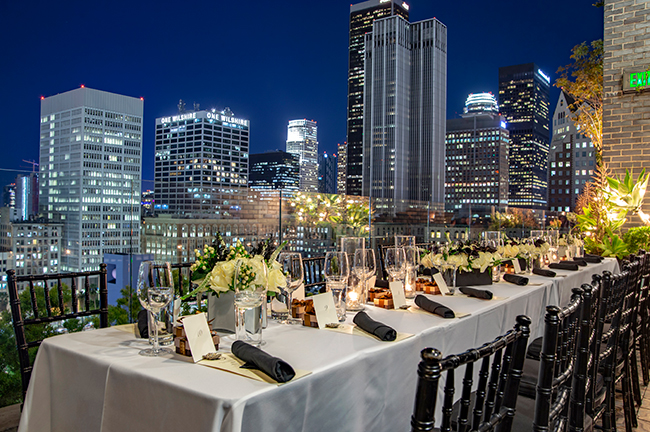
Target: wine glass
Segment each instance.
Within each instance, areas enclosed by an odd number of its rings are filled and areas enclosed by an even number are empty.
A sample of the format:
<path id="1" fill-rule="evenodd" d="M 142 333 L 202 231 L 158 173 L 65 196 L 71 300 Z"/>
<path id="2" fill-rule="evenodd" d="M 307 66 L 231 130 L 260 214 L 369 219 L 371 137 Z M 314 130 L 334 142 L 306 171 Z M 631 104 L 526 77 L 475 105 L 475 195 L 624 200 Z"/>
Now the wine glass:
<path id="1" fill-rule="evenodd" d="M 263 316 L 263 303 L 265 306 L 268 284 L 268 269 L 266 263 L 262 260 L 261 265 L 254 262 L 254 259 L 237 259 L 233 279 L 234 290 L 235 320 L 235 336 L 237 340 L 242 340 L 253 345 L 259 346 L 265 344 L 262 340 Z M 261 271 L 263 274 L 256 274 Z"/>
<path id="2" fill-rule="evenodd" d="M 354 260 L 353 271 L 358 278 L 359 278 L 361 287 L 359 291 L 359 302 L 362 304 L 366 302 L 367 296 L 367 282 L 372 276 L 376 274 L 376 261 L 374 251 L 373 249 L 358 249 L 355 251 Z"/>
<path id="3" fill-rule="evenodd" d="M 405 277 L 406 265 L 406 257 L 404 248 L 387 248 L 385 252 L 385 263 L 386 269 L 391 279 L 396 280 L 402 281 Z"/>
<path id="4" fill-rule="evenodd" d="M 325 257 L 324 266 L 324 273 L 326 280 L 326 284 L 327 290 L 332 292 L 334 299 L 338 320 L 342 323 L 346 318 L 346 298 L 345 296 L 347 280 L 350 272 L 347 252 L 327 252 Z"/>
<path id="5" fill-rule="evenodd" d="M 280 320 L 279 322 L 283 324 L 302 324 L 302 320 L 293 318 L 291 316 L 292 294 L 300 285 L 303 281 L 304 273 L 301 254 L 296 252 L 284 252 L 279 254 L 278 261 L 282 267 L 282 270 L 286 278 L 286 287 L 280 287 L 280 292 L 284 297 L 286 310 L 279 314 L 274 313 Z"/>
<path id="6" fill-rule="evenodd" d="M 140 264 L 137 286 L 137 295 L 140 302 L 143 306 L 153 318 L 148 322 L 153 322 L 153 347 L 139 352 L 140 355 L 147 356 L 159 356 L 160 354 L 171 353 L 171 350 L 164 348 L 160 348 L 158 337 L 158 327 L 157 314 L 172 300 L 174 293 L 174 289 L 171 268 L 171 264 L 167 262 L 145 261 Z"/>

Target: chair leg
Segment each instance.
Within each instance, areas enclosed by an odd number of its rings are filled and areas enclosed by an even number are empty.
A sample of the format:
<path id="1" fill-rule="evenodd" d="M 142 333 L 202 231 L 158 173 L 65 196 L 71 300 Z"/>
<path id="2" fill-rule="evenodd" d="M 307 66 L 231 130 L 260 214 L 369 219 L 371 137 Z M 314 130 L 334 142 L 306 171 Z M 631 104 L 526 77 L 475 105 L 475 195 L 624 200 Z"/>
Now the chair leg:
<path id="1" fill-rule="evenodd" d="M 636 405 L 640 406 L 642 402 L 639 381 L 637 350 L 635 343 L 634 345 L 633 343 L 630 363 L 630 383 L 631 381 L 633 399 Z"/>
<path id="2" fill-rule="evenodd" d="M 641 366 L 641 373 L 644 387 L 648 385 L 649 378 L 648 363 L 647 343 L 646 341 L 647 335 L 645 329 L 642 329 L 642 333 L 638 345 L 639 355 Z"/>
<path id="3" fill-rule="evenodd" d="M 625 360 L 623 375 L 621 382 L 622 382 L 623 404 L 625 418 L 626 432 L 632 432 L 632 428 L 636 428 L 638 426 L 637 422 L 632 385 L 631 374 L 631 370 L 629 362 Z"/>

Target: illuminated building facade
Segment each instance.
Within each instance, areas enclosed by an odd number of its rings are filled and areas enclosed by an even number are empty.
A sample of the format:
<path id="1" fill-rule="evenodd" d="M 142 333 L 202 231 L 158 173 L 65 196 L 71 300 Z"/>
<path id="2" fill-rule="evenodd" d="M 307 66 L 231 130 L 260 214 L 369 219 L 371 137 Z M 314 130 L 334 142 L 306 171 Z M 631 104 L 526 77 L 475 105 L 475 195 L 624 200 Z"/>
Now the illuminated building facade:
<path id="1" fill-rule="evenodd" d="M 365 34 L 372 31 L 374 20 L 392 16 L 399 16 L 407 20 L 409 19 L 409 6 L 401 0 L 370 0 L 350 5 L 349 46 L 348 99 L 347 136 L 347 147 L 345 155 L 345 171 L 342 175 L 345 179 L 346 187 L 337 189 L 341 194 L 362 195 L 363 143 L 364 93 L 365 73 L 364 69 L 365 47 Z M 342 153 L 338 151 L 340 158 Z"/>
<path id="2" fill-rule="evenodd" d="M 347 142 L 337 144 L 338 151 L 337 152 L 337 193 L 345 194 L 346 189 L 346 185 L 347 159 Z"/>
<path id="3" fill-rule="evenodd" d="M 510 135 L 509 168 L 509 206 L 546 210 L 547 204 L 549 133 L 549 94 L 550 78 L 533 63 L 518 65 L 499 68 L 499 104 L 502 115 L 506 118 Z"/>
<path id="4" fill-rule="evenodd" d="M 366 34 L 365 65 L 366 87 L 364 93 L 362 195 L 371 197 L 375 206 L 380 212 L 389 214 L 402 210 L 407 201 L 416 201 L 440 204 L 444 203 L 445 167 L 446 71 L 447 53 L 446 26 L 435 18 L 411 24 L 399 16 L 375 19 L 372 32 Z M 348 159 L 351 148 L 348 142 Z"/>
<path id="5" fill-rule="evenodd" d="M 289 121 L 287 134 L 286 151 L 297 156 L 299 160 L 300 182 L 299 190 L 305 192 L 318 192 L 318 151 L 317 128 L 317 123 L 312 120 L 301 119 Z"/>
<path id="6" fill-rule="evenodd" d="M 553 137 L 550 148 L 549 157 L 549 180 L 548 209 L 552 211 L 574 211 L 576 199 L 583 189 L 585 184 L 593 177 L 596 164 L 596 153 L 593 144 L 589 138 L 579 132 L 575 124 L 572 120 L 574 100 L 562 90 L 558 100 L 553 117 Z"/>
<path id="7" fill-rule="evenodd" d="M 39 190 L 38 187 L 38 173 L 32 173 L 28 175 L 18 175 L 16 178 L 16 202 L 15 206 L 19 213 L 20 220 L 27 220 L 39 213 L 38 201 Z"/>
<path id="8" fill-rule="evenodd" d="M 3 190 L 3 206 L 8 207 L 15 207 L 16 203 L 16 183 L 12 183 L 5 186 Z"/>
<path id="9" fill-rule="evenodd" d="M 446 136 L 446 210 L 457 212 L 462 209 L 485 213 L 492 207 L 498 208 L 508 206 L 508 157 L 509 135 L 505 120 L 498 112 L 498 106 L 493 95 L 489 93 L 479 93 L 468 96 L 462 119 L 447 119 Z"/>
<path id="10" fill-rule="evenodd" d="M 188 112 L 156 119 L 154 193 L 155 201 L 154 210 L 156 214 L 171 214 L 177 217 L 210 218 L 218 219 L 235 217 L 241 209 L 241 200 L 246 198 L 248 183 L 248 174 L 250 127 L 249 120 L 236 118 L 227 107 L 224 111 L 208 110 Z"/>
<path id="11" fill-rule="evenodd" d="M 60 271 L 83 271 L 98 270 L 104 253 L 130 253 L 139 251 L 141 170 L 143 99 L 137 98 L 82 87 L 77 89 L 53 96 L 41 99 L 39 198 L 40 212 L 46 219 L 63 222 Z"/>
<path id="12" fill-rule="evenodd" d="M 276 151 L 250 155 L 249 189 L 259 191 L 280 190 L 287 191 L 298 191 L 299 187 L 299 160 L 297 156 L 293 154 L 278 150 Z"/>
<path id="13" fill-rule="evenodd" d="M 337 177 L 338 173 L 337 154 L 327 154 L 326 151 L 318 154 L 318 184 L 319 182 L 318 193 L 335 194 L 337 191 Z"/>

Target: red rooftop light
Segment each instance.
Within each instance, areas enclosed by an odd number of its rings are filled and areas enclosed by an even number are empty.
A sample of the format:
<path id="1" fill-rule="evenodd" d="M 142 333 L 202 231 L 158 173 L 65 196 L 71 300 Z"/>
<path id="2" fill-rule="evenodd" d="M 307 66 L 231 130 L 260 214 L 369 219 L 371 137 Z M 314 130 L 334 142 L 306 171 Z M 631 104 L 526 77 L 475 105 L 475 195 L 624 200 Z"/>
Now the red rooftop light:
<path id="1" fill-rule="evenodd" d="M 143 101 L 145 99 L 143 97 L 139 97 L 141 98 L 139 99 Z"/>
<path id="2" fill-rule="evenodd" d="M 41 96 L 41 100 L 44 100 L 44 96 Z"/>
<path id="3" fill-rule="evenodd" d="M 85 85 L 83 84 L 82 83 L 81 88 L 85 88 Z"/>

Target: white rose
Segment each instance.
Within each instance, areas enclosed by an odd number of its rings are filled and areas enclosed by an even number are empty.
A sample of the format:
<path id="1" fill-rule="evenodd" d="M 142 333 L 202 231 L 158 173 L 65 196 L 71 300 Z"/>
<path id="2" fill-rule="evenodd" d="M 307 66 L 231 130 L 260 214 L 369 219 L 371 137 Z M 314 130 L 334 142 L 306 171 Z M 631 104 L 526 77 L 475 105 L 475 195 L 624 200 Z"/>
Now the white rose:
<path id="1" fill-rule="evenodd" d="M 226 261 L 217 263 L 214 268 L 211 272 L 209 276 L 210 280 L 210 288 L 217 292 L 225 292 L 229 290 L 229 287 L 233 279 L 235 266 L 233 261 Z"/>

